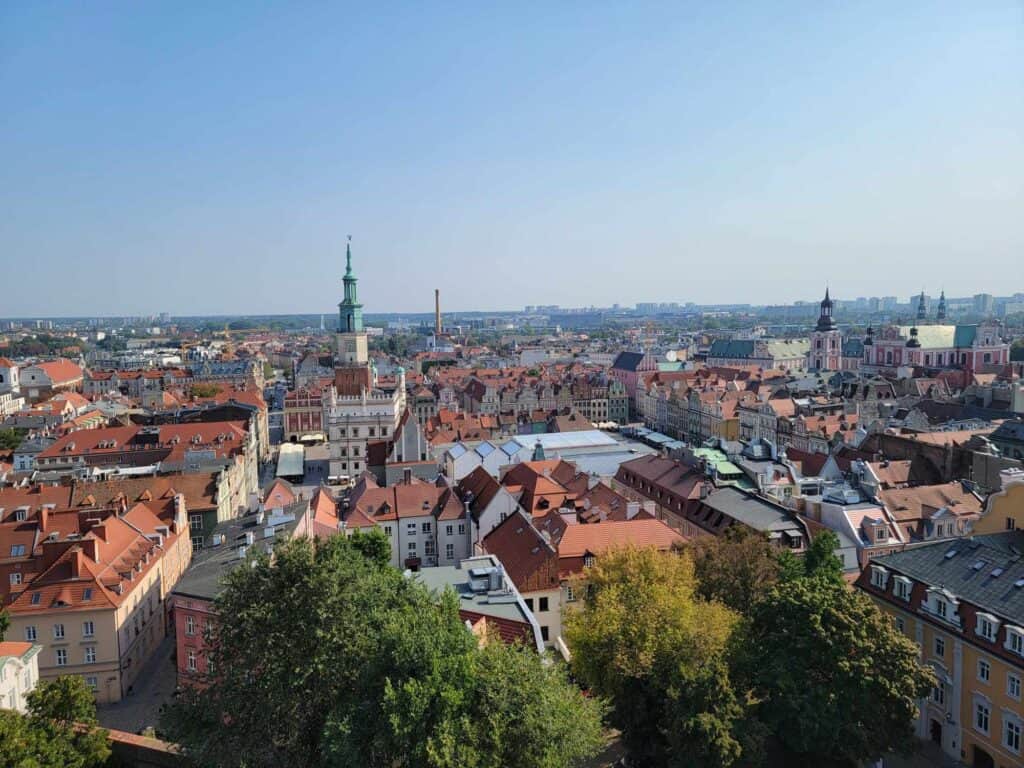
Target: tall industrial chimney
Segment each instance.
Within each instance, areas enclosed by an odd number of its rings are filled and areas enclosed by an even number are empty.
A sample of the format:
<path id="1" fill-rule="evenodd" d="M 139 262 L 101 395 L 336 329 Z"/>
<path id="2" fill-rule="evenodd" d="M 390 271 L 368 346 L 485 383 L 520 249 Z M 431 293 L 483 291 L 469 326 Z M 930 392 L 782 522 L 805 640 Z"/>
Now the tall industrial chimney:
<path id="1" fill-rule="evenodd" d="M 440 301 L 440 293 L 439 289 L 435 289 L 435 334 L 439 336 L 442 332 Z"/>

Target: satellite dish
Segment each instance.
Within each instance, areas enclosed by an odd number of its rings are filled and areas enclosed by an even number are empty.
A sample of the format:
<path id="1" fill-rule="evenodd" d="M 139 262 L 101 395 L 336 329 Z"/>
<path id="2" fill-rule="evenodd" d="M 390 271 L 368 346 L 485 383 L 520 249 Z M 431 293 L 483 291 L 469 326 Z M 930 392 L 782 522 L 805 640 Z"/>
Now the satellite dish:
<path id="1" fill-rule="evenodd" d="M 668 362 L 677 362 L 677 352 L 674 350 L 670 350 L 666 352 L 665 357 Z"/>

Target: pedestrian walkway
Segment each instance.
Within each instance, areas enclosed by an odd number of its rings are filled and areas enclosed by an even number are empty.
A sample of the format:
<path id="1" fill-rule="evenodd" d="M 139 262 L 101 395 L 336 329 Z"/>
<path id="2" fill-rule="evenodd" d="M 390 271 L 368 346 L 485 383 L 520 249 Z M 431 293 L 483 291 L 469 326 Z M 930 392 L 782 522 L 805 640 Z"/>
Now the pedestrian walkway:
<path id="1" fill-rule="evenodd" d="M 883 758 L 882 764 L 883 768 L 966 768 L 966 764 L 945 754 L 939 746 L 931 742 L 921 742 L 919 748 L 909 757 L 894 755 Z"/>
<path id="2" fill-rule="evenodd" d="M 168 636 L 161 643 L 141 671 L 132 687 L 133 691 L 116 703 L 98 706 L 97 711 L 98 720 L 102 726 L 137 734 L 147 727 L 157 727 L 161 707 L 173 697 L 176 684 L 176 670 L 172 657 L 174 649 L 174 639 Z"/>

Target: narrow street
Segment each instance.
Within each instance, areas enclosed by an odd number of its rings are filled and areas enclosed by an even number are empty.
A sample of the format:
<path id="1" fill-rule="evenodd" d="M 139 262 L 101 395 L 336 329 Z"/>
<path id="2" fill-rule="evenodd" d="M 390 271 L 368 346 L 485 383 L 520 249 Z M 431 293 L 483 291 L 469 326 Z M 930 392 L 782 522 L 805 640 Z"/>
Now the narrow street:
<path id="1" fill-rule="evenodd" d="M 146 727 L 157 727 L 161 707 L 172 698 L 176 685 L 176 670 L 172 657 L 174 650 L 174 639 L 168 636 L 161 643 L 140 673 L 133 686 L 133 691 L 117 703 L 97 706 L 97 715 L 101 726 L 138 734 Z"/>

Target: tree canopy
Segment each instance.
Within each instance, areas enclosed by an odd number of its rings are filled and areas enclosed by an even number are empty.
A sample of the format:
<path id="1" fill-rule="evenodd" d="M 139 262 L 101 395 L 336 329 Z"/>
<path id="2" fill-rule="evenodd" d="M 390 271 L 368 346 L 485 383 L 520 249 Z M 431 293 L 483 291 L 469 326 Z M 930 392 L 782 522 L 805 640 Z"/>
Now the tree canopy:
<path id="1" fill-rule="evenodd" d="M 584 607 L 566 618 L 566 632 L 573 655 L 573 671 L 582 682 L 612 702 L 611 721 L 619 730 L 631 757 L 643 766 L 731 766 L 740 755 L 740 742 L 736 732 L 745 710 L 730 684 L 726 656 L 728 640 L 740 617 L 724 605 L 698 598 L 693 563 L 688 554 L 669 554 L 650 549 L 628 548 L 604 554 L 586 574 Z"/>
<path id="2" fill-rule="evenodd" d="M 868 597 L 823 573 L 777 584 L 766 597 L 754 606 L 742 661 L 743 675 L 761 704 L 758 710 L 760 719 L 789 752 L 814 765 L 851 765 L 878 758 L 886 751 L 904 749 L 910 742 L 918 700 L 926 695 L 933 684 L 933 675 L 919 664 L 917 647 L 895 629 Z"/>
<path id="3" fill-rule="evenodd" d="M 601 703 L 584 698 L 556 667 L 545 667 L 535 652 L 494 641 L 481 650 L 459 617 L 457 597 L 450 591 L 437 596 L 386 564 L 379 534 L 350 538 L 338 536 L 323 540 L 294 539 L 276 547 L 273 560 L 264 553 L 252 556 L 249 566 L 231 570 L 216 606 L 220 617 L 210 639 L 213 670 L 204 688 L 185 692 L 166 710 L 162 725 L 199 765 L 260 767 L 292 764 L 306 766 L 429 767 L 572 766 L 601 747 Z"/>
<path id="4" fill-rule="evenodd" d="M 96 726 L 95 706 L 92 693 L 79 676 L 67 676 L 48 681 L 40 681 L 28 697 L 28 715 L 24 716 L 14 711 L 0 709 L 0 765 L 22 768 L 91 768 L 104 764 L 110 754 L 106 731 Z"/>

